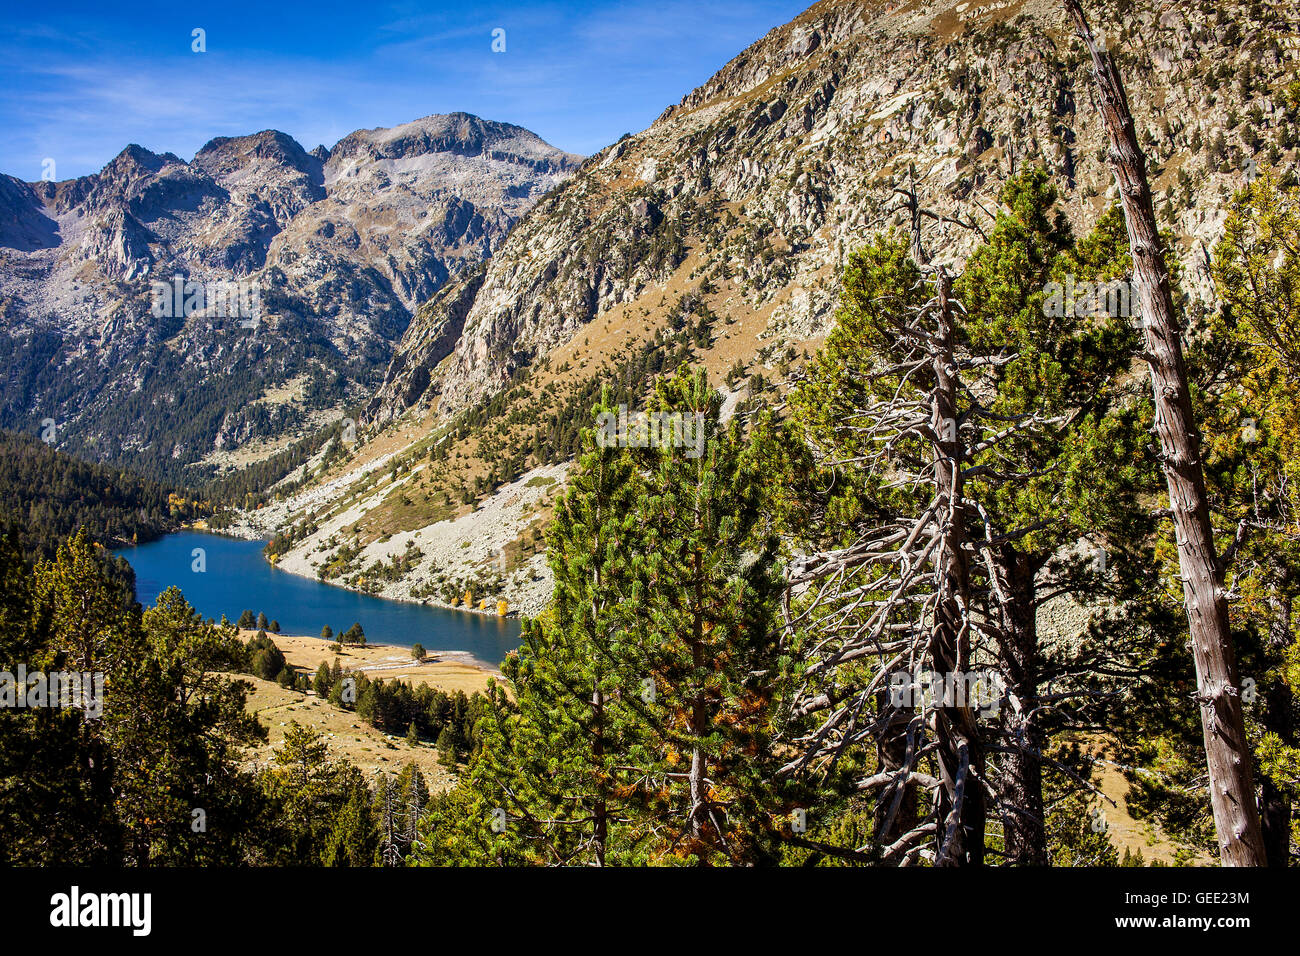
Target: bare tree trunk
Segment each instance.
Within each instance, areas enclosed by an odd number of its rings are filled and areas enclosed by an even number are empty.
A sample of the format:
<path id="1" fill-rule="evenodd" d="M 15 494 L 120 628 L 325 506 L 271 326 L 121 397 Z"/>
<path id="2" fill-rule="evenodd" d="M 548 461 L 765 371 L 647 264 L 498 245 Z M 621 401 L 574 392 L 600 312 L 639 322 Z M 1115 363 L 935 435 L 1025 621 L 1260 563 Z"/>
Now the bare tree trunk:
<path id="1" fill-rule="evenodd" d="M 692 749 L 689 777 L 690 800 L 689 827 L 692 838 L 698 842 L 703 840 L 709 809 L 707 794 L 705 756 L 702 746 L 697 742 L 708 733 L 709 720 L 706 691 L 702 683 L 695 688 L 689 722 L 690 730 L 696 742 Z M 702 567 L 700 554 L 696 552 L 693 557 L 697 601 L 693 616 L 691 650 L 695 678 L 699 679 L 705 665 L 704 632 L 700 609 L 702 605 Z"/>
<path id="2" fill-rule="evenodd" d="M 1157 430 L 1174 523 L 1197 678 L 1212 806 L 1223 866 L 1262 866 L 1265 862 L 1248 742 L 1245 734 L 1234 648 L 1230 637 L 1221 568 L 1213 539 L 1199 447 L 1176 317 L 1142 153 L 1122 82 L 1109 55 L 1095 44 L 1078 0 L 1064 0 L 1065 8 L 1092 57 L 1102 116 L 1110 139 L 1110 164 L 1117 182 L 1126 217 L 1137 292 L 1146 331 L 1146 358 L 1151 370 Z"/>
<path id="3" fill-rule="evenodd" d="M 934 383 L 929 399 L 935 495 L 941 503 L 937 511 L 942 536 L 934 558 L 936 597 L 929 653 L 937 670 L 950 679 L 969 668 L 970 569 L 966 546 L 966 516 L 963 475 L 965 456 L 961 440 L 957 398 L 959 389 L 954 308 L 951 297 L 952 277 L 943 266 L 932 266 L 920 240 L 920 206 L 914 189 L 906 196 L 912 220 L 912 255 L 918 267 L 934 275 L 934 328 L 929 349 Z M 982 865 L 986 817 L 983 785 L 985 759 L 978 728 L 968 700 L 945 701 L 932 718 L 939 746 L 935 754 L 939 767 L 939 823 L 936 834 L 936 866 Z"/>
<path id="4" fill-rule="evenodd" d="M 957 389 L 953 311 L 950 299 L 951 277 L 942 266 L 936 268 L 937 319 L 935 358 L 932 365 L 936 380 L 932 400 L 932 426 L 936 439 L 934 462 L 936 488 L 944 503 L 940 518 L 943 525 L 942 539 L 935 560 L 938 597 L 930 651 L 939 671 L 951 677 L 969 669 L 969 564 L 965 546 L 966 520 L 963 493 L 963 456 L 958 434 Z M 983 862 L 985 811 L 982 788 L 975 775 L 983 778 L 984 760 L 978 732 L 968 701 L 956 700 L 937 710 L 935 731 L 941 745 L 937 751 L 941 778 L 940 818 L 949 822 L 938 831 L 937 865 L 978 865 Z"/>
<path id="5" fill-rule="evenodd" d="M 604 761 L 605 751 L 605 696 L 601 689 L 601 671 L 598 666 L 595 678 L 595 689 L 593 695 L 593 762 L 598 779 L 593 811 L 593 858 L 596 866 L 605 867 L 608 837 L 608 780 L 605 773 Z M 591 607 L 591 621 L 598 627 L 603 619 L 602 608 L 596 603 L 605 601 L 605 591 L 600 563 L 598 561 L 593 570 L 593 597 Z M 602 507 L 597 510 L 598 516 L 603 511 Z"/>
<path id="6" fill-rule="evenodd" d="M 932 423 L 938 437 L 935 460 L 936 483 L 947 504 L 944 532 L 936 563 L 939 590 L 931 651 L 940 671 L 952 677 L 969 669 L 969 564 L 965 544 L 966 521 L 963 500 L 962 451 L 958 437 L 957 389 L 952 310 L 949 300 L 951 277 L 940 266 L 935 280 L 939 298 L 937 339 L 941 345 L 934 363 L 936 382 Z M 947 833 L 941 830 L 938 863 L 980 865 L 984 859 L 985 808 L 982 787 L 977 778 L 983 778 L 984 760 L 980 739 L 969 701 L 957 700 L 938 710 L 936 733 L 943 745 L 939 749 L 940 777 L 944 784 L 940 806 L 953 818 Z"/>
<path id="7" fill-rule="evenodd" d="M 593 755 L 596 771 L 600 776 L 592 813 L 593 823 L 593 859 L 596 866 L 605 866 L 608 835 L 608 813 L 607 786 L 604 772 L 605 738 L 604 715 L 604 696 L 598 689 L 594 695 L 593 736 Z"/>

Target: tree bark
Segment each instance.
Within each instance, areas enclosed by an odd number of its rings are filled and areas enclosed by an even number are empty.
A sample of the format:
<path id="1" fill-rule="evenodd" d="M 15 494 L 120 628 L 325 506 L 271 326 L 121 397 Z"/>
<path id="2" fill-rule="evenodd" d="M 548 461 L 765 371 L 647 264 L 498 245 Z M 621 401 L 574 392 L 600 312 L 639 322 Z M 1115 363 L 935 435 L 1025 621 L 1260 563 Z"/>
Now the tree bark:
<path id="1" fill-rule="evenodd" d="M 709 718 L 705 686 L 700 682 L 695 688 L 689 720 L 689 727 L 695 743 L 692 749 L 689 776 L 690 799 L 689 832 L 697 844 L 703 842 L 709 807 L 705 778 L 706 772 L 704 751 L 699 742 L 708 732 Z M 704 632 L 701 611 L 703 605 L 702 560 L 698 550 L 692 557 L 697 601 L 693 615 L 691 648 L 694 679 L 702 682 L 705 663 Z"/>
<path id="2" fill-rule="evenodd" d="M 877 800 L 874 815 L 874 831 L 876 844 L 881 847 L 890 846 L 900 837 L 914 829 L 918 822 L 917 786 L 909 781 L 882 789 Z M 885 772 L 898 771 L 908 763 L 907 730 L 916 713 L 912 707 L 901 707 L 893 709 L 877 743 L 877 758 L 880 769 Z M 877 693 L 877 707 L 882 714 L 890 711 L 887 689 Z"/>
<path id="3" fill-rule="evenodd" d="M 1265 862 L 1248 741 L 1245 734 L 1234 647 L 1230 637 L 1221 568 L 1212 534 L 1199 444 L 1177 322 L 1145 166 L 1123 84 L 1109 55 L 1095 44 L 1078 0 L 1064 0 L 1065 8 L 1091 55 L 1102 116 L 1111 142 L 1110 161 L 1125 212 L 1137 292 L 1145 327 L 1146 347 L 1154 394 L 1156 430 L 1161 442 L 1161 460 L 1169 492 L 1196 671 L 1212 807 L 1223 866 L 1262 866 Z"/>
<path id="4" fill-rule="evenodd" d="M 950 678 L 969 669 L 969 562 L 965 546 L 966 525 L 963 483 L 964 456 L 960 442 L 956 395 L 958 390 L 953 310 L 950 298 L 951 278 L 942 266 L 934 268 L 937 299 L 934 361 L 935 387 L 931 398 L 932 426 L 936 439 L 933 463 L 937 493 L 946 505 L 941 511 L 942 541 L 936 555 L 936 618 L 931 641 L 931 655 L 937 670 Z M 984 757 L 977 725 L 968 701 L 959 700 L 937 709 L 935 733 L 941 744 L 938 753 L 941 783 L 937 865 L 979 865 L 983 863 L 986 814 L 983 791 Z"/>
<path id="5" fill-rule="evenodd" d="M 608 837 L 609 795 L 609 783 L 605 770 L 605 697 L 601 688 L 602 672 L 598 665 L 594 674 L 595 685 L 593 696 L 593 764 L 596 776 L 596 796 L 593 808 L 593 858 L 596 866 L 605 867 Z M 599 646 L 605 643 L 603 633 L 607 597 L 601 564 L 598 560 L 593 567 L 592 582 L 591 620 L 596 639 L 593 643 Z M 597 505 L 597 547 L 603 550 L 601 541 L 605 508 L 602 500 Z"/>
<path id="6" fill-rule="evenodd" d="M 608 815 L 607 784 L 604 765 L 605 748 L 604 707 L 604 696 L 598 688 L 594 695 L 593 734 L 593 763 L 598 777 L 596 798 L 593 808 L 593 859 L 596 866 L 605 867 L 608 832 Z"/>

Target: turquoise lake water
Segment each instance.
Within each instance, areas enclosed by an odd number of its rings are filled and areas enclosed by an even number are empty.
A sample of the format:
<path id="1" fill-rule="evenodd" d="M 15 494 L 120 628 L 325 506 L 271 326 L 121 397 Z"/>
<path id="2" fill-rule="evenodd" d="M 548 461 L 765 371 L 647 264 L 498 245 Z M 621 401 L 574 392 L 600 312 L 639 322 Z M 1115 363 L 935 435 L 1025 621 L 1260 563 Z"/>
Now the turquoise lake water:
<path id="1" fill-rule="evenodd" d="M 219 620 L 222 615 L 235 622 L 245 608 L 279 622 L 282 633 L 316 636 L 327 623 L 337 634 L 359 621 L 368 641 L 409 647 L 418 641 L 429 651 L 466 651 L 481 663 L 497 666 L 519 644 L 520 624 L 517 619 L 496 617 L 379 598 L 361 594 L 286 572 L 269 564 L 262 555 L 263 542 L 239 540 L 197 531 L 184 531 L 135 547 L 116 551 L 129 561 L 136 574 L 136 598 L 148 608 L 168 586 L 179 586 L 188 601 L 201 615 Z M 204 550 L 206 571 L 193 570 L 195 548 Z"/>

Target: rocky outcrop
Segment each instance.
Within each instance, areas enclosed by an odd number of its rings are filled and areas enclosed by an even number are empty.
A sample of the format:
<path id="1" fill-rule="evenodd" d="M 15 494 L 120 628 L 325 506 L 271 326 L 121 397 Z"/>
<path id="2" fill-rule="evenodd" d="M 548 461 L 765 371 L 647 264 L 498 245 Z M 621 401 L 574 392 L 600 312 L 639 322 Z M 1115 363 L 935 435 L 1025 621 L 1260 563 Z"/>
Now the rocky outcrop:
<path id="1" fill-rule="evenodd" d="M 130 280 L 147 275 L 153 262 L 149 246 L 154 237 L 127 211 L 120 207 L 111 207 L 96 215 L 88 227 L 80 250 L 83 258 L 96 264 L 107 278 Z"/>
<path id="2" fill-rule="evenodd" d="M 0 247 L 26 252 L 49 248 L 58 244 L 58 225 L 47 212 L 39 194 L 33 186 L 9 176 L 0 175 Z"/>

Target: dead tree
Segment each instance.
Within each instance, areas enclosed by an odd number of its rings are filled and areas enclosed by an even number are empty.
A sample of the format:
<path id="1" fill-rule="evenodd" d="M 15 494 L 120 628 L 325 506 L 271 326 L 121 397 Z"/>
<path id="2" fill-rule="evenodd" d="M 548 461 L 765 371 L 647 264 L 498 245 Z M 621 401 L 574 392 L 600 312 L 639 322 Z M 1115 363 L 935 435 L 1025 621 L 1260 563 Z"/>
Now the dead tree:
<path id="1" fill-rule="evenodd" d="M 1198 434 L 1194 418 L 1178 322 L 1145 166 L 1123 83 L 1109 54 L 1095 43 L 1078 0 L 1064 0 L 1065 9 L 1091 56 L 1101 112 L 1110 142 L 1109 162 L 1116 180 L 1126 219 L 1134 269 L 1132 274 L 1144 320 L 1147 362 L 1150 368 L 1155 408 L 1155 428 L 1161 444 L 1160 460 L 1167 482 L 1195 664 L 1213 812 L 1222 863 L 1226 866 L 1263 866 L 1265 862 L 1249 748 L 1244 726 L 1234 645 L 1231 640 L 1222 568 L 1213 537 Z"/>
<path id="2" fill-rule="evenodd" d="M 381 838 L 382 853 L 381 854 L 383 865 L 393 867 L 401 865 L 402 859 L 402 838 L 397 825 L 397 816 L 398 812 L 394 799 L 396 783 L 385 773 L 379 783 L 383 798 L 383 818 L 382 822 L 383 832 Z"/>
<path id="3" fill-rule="evenodd" d="M 787 629 L 812 635 L 808 681 L 796 697 L 795 717 L 819 716 L 822 722 L 797 742 L 801 753 L 785 770 L 833 765 L 847 749 L 875 741 L 882 769 L 856 785 L 860 791 L 878 793 L 876 860 L 906 865 L 923 857 L 940 866 L 983 864 L 987 786 L 984 751 L 972 701 L 947 691 L 916 700 L 911 687 L 901 700 L 894 675 L 925 670 L 952 677 L 970 671 L 973 620 L 963 478 L 970 424 L 961 414 L 962 395 L 955 329 L 961 305 L 951 295 L 953 276 L 945 266 L 930 264 L 920 240 L 921 213 L 913 187 L 900 191 L 912 220 L 912 258 L 929 296 L 918 295 L 889 318 L 895 343 L 891 358 L 872 372 L 878 383 L 897 383 L 863 406 L 845 412 L 844 428 L 864 431 L 875 454 L 868 461 L 829 462 L 869 469 L 925 504 L 913 515 L 883 516 L 847 548 L 808 556 L 792 564 L 788 585 L 801 596 L 786 622 Z M 922 813 L 914 790 L 929 791 L 929 808 Z"/>
<path id="4" fill-rule="evenodd" d="M 931 265 L 921 243 L 921 211 L 913 185 L 904 195 L 912 221 L 912 254 L 917 266 L 931 277 L 935 295 L 921 314 L 932 316 L 933 325 L 927 348 L 933 380 L 928 409 L 938 537 L 934 561 L 935 587 L 935 617 L 930 631 L 929 654 L 938 673 L 954 675 L 971 671 L 971 591 L 963 469 L 969 454 L 962 440 L 959 407 L 960 381 L 957 354 L 955 313 L 961 306 L 952 299 L 952 276 L 944 265 Z M 940 778 L 938 809 L 942 828 L 936 854 L 936 865 L 957 861 L 982 864 L 986 810 L 983 790 L 984 754 L 970 700 L 948 702 L 945 688 L 945 705 L 935 709 L 932 726 L 939 746 L 935 749 Z"/>
<path id="5" fill-rule="evenodd" d="M 794 716 L 821 720 L 799 740 L 800 754 L 786 769 L 831 768 L 850 748 L 875 745 L 876 770 L 856 785 L 876 797 L 874 859 L 904 865 L 922 857 L 939 864 L 982 863 L 986 818 L 995 813 L 1004 825 L 1007 863 L 1042 865 L 1047 859 L 1041 770 L 1048 764 L 1087 790 L 1091 784 L 1044 754 L 1043 720 L 1093 694 L 1082 686 L 1040 695 L 1039 686 L 1067 666 L 1042 656 L 1033 619 L 1039 602 L 1038 573 L 1054 552 L 1022 554 L 1018 541 L 1039 526 L 1017 527 L 990 513 L 971 482 L 1005 484 L 1031 480 L 1003 443 L 1066 430 L 1074 412 L 1043 405 L 1018 413 L 996 412 L 985 403 L 997 388 L 990 374 L 1019 357 L 1011 346 L 987 346 L 977 353 L 962 332 L 964 308 L 952 295 L 954 274 L 929 260 L 921 241 L 922 218 L 941 219 L 920 207 L 913 187 L 897 190 L 911 219 L 910 250 L 916 289 L 868 292 L 878 344 L 850 371 L 829 439 L 810 434 L 813 458 L 832 472 L 854 470 L 877 476 L 881 505 L 854 530 L 851 546 L 808 555 L 790 565 L 789 636 L 807 638 L 807 684 L 798 692 Z M 916 701 L 915 696 L 895 697 L 895 677 L 927 670 L 969 681 L 982 671 L 997 679 L 996 692 L 977 708 L 969 695 Z M 1076 590 L 1080 582 L 1054 575 L 1042 579 L 1048 593 Z M 1067 665 L 1092 670 L 1082 657 Z"/>

